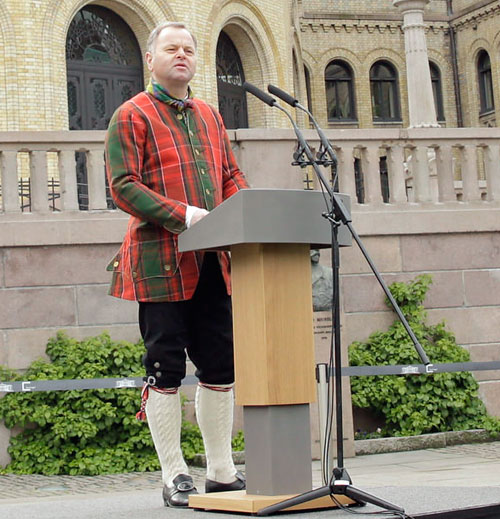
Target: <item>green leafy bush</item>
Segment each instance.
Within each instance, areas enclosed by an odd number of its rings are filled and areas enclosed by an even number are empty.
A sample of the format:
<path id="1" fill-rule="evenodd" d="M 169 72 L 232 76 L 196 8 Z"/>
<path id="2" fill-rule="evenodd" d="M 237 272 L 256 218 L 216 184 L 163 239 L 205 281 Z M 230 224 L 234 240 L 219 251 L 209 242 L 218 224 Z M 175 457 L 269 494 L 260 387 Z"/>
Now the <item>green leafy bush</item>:
<path id="1" fill-rule="evenodd" d="M 466 372 L 405 376 L 371 376 L 351 378 L 352 401 L 355 407 L 366 408 L 384 419 L 385 423 L 382 434 L 386 436 L 405 436 L 436 432 L 453 431 L 484 427 L 494 433 L 500 430 L 500 420 L 488 416 L 484 405 L 478 396 L 478 384 L 470 373 Z M 390 286 L 390 290 L 432 363 L 442 363 L 465 362 L 471 360 L 468 351 L 457 345 L 454 335 L 445 329 L 445 324 L 429 325 L 426 321 L 426 313 L 422 304 L 431 282 L 430 275 L 422 275 L 408 283 L 395 283 Z M 372 365 L 403 365 L 421 363 L 420 359 L 408 334 L 398 318 L 386 332 L 374 332 L 365 343 L 355 342 L 349 346 L 349 358 L 351 366 Z"/>
<path id="2" fill-rule="evenodd" d="M 17 393 L 10 393 L 0 399 L 0 417 L 8 428 L 19 426 L 24 429 L 21 433 L 11 438 L 9 451 L 12 461 L 2 472 L 24 474 L 54 474 L 89 475 L 119 473 L 133 471 L 151 471 L 160 469 L 147 424 L 136 420 L 135 415 L 140 405 L 140 391 L 136 389 L 98 389 L 82 391 L 60 391 Z M 141 360 L 144 349 L 143 343 L 114 342 L 107 333 L 80 342 L 59 331 L 56 337 L 49 340 L 46 350 L 49 360 L 36 360 L 22 376 L 0 365 L 0 380 L 48 380 L 95 378 L 134 377 L 142 376 L 143 370 Z M 183 419 L 181 443 L 186 460 L 190 461 L 196 453 L 203 452 L 203 444 L 199 428 Z"/>

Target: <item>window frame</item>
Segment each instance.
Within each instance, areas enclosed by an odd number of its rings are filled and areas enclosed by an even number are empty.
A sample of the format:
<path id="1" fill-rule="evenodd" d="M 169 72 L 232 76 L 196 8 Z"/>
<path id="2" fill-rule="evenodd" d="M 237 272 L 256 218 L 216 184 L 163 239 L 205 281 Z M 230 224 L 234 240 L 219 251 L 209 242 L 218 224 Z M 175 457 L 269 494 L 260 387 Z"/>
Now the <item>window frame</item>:
<path id="1" fill-rule="evenodd" d="M 341 123 L 345 122 L 350 123 L 357 122 L 356 105 L 354 83 L 354 73 L 351 66 L 346 61 L 339 59 L 334 59 L 327 64 L 324 74 L 325 88 L 325 94 L 327 117 L 328 123 Z M 330 103 L 329 94 L 329 83 L 333 83 L 335 95 L 338 100 L 339 96 L 339 89 L 340 83 L 347 84 L 348 104 L 348 108 L 349 112 L 347 117 L 331 117 L 329 107 Z M 328 68 L 334 65 L 336 65 L 342 68 L 346 74 L 346 78 L 340 78 L 328 77 Z"/>
<path id="2" fill-rule="evenodd" d="M 482 115 L 489 113 L 495 110 L 494 95 L 493 82 L 491 64 L 491 60 L 488 52 L 483 49 L 478 53 L 477 62 L 477 68 L 480 104 L 480 109 L 479 114 Z M 486 58 L 488 61 L 488 66 L 484 66 L 483 62 Z"/>
<path id="3" fill-rule="evenodd" d="M 374 123 L 402 123 L 401 110 L 401 106 L 399 88 L 399 81 L 397 68 L 390 62 L 386 60 L 378 60 L 372 64 L 369 74 L 370 84 L 370 93 L 372 113 L 372 119 Z M 389 85 L 394 101 L 394 115 L 392 116 L 380 115 L 382 116 L 376 116 L 374 92 L 376 85 L 379 96 L 383 96 L 383 92 L 381 90 L 385 84 Z M 384 78 L 374 77 L 374 70 L 377 65 L 382 65 L 389 69 L 392 73 L 392 76 L 388 78 Z M 390 101 L 388 107 L 390 112 Z"/>
<path id="4" fill-rule="evenodd" d="M 439 66 L 435 63 L 429 60 L 429 65 L 431 80 L 435 108 L 437 121 L 441 122 L 445 122 L 446 120 L 444 112 L 444 106 L 443 101 L 441 73 Z"/>

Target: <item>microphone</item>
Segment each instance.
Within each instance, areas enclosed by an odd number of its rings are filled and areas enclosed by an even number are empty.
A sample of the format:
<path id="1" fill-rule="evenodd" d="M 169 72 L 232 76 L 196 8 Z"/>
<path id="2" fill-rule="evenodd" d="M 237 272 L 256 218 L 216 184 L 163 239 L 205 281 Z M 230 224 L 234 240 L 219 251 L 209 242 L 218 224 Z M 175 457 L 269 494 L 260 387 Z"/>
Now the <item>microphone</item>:
<path id="1" fill-rule="evenodd" d="M 265 103 L 272 107 L 274 106 L 278 107 L 276 100 L 263 91 L 258 88 L 252 84 L 245 81 L 242 86 L 244 90 L 250 93 Z"/>
<path id="2" fill-rule="evenodd" d="M 308 164 L 312 166 L 318 178 L 320 183 L 330 196 L 331 200 L 333 200 L 343 222 L 351 221 L 343 204 L 338 197 L 323 175 L 318 165 L 318 161 L 315 160 L 312 151 L 295 121 L 290 112 L 278 104 L 276 100 L 255 86 L 245 81 L 242 86 L 244 90 L 252 94 L 263 102 L 284 112 L 290 121 L 297 138 L 297 148 L 293 155 L 295 162 L 291 165 L 298 165 L 305 168 Z M 272 92 L 281 98 L 282 95 L 300 107 L 298 101 L 279 89 L 275 87 Z M 302 159 L 302 155 L 306 156 L 307 160 Z M 319 133 L 322 130 L 318 127 L 316 127 Z M 324 140 L 328 142 L 325 135 Z M 333 158 L 335 156 L 332 148 Z"/>
<path id="3" fill-rule="evenodd" d="M 297 107 L 299 105 L 299 101 L 291 96 L 287 93 L 275 86 L 271 84 L 268 85 L 268 90 L 269 92 L 282 100 L 293 107 Z"/>
<path id="4" fill-rule="evenodd" d="M 245 90 L 252 94 L 265 103 L 282 111 L 289 119 L 294 129 L 297 139 L 297 148 L 293 155 L 294 161 L 291 165 L 298 165 L 302 167 L 313 164 L 314 158 L 308 145 L 289 111 L 280 106 L 275 99 L 267 94 L 251 83 L 244 82 L 242 86 Z M 301 157 L 305 154 L 307 161 Z"/>
<path id="5" fill-rule="evenodd" d="M 320 128 L 315 119 L 308 109 L 301 105 L 298 100 L 294 98 L 287 93 L 272 84 L 268 84 L 268 91 L 282 100 L 286 103 L 307 113 L 315 128 L 320 138 L 322 148 L 317 152 L 317 157 L 325 166 L 330 165 L 336 166 L 338 161 L 335 153 L 328 139 L 321 128 Z M 325 151 L 330 156 L 330 163 L 324 159 Z"/>

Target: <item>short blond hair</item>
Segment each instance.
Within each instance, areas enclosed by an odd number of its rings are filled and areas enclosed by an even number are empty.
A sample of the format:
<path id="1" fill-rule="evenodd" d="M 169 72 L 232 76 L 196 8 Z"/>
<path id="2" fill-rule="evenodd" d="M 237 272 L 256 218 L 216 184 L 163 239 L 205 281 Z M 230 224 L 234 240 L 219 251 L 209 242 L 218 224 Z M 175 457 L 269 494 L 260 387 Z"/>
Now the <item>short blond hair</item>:
<path id="1" fill-rule="evenodd" d="M 153 54 L 154 52 L 156 42 L 160 34 L 163 30 L 167 28 L 172 27 L 180 29 L 185 29 L 189 33 L 193 40 L 196 50 L 197 46 L 197 41 L 194 35 L 183 22 L 163 22 L 154 28 L 151 32 L 148 38 L 147 43 L 147 51 Z"/>

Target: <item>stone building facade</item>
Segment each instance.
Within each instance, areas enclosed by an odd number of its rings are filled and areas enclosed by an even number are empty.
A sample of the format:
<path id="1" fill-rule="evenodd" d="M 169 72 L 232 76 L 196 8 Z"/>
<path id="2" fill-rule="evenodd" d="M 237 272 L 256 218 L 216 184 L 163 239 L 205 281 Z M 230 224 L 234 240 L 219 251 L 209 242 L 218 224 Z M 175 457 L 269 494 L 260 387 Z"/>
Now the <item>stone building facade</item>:
<path id="1" fill-rule="evenodd" d="M 387 281 L 404 280 L 429 271 L 435 280 L 427 301 L 432 322 L 444 319 L 475 360 L 498 360 L 500 342 L 499 232 L 500 228 L 500 131 L 498 127 L 500 103 L 500 1 L 380 0 L 219 0 L 211 1 L 189 0 L 1 0 L 0 5 L 0 261 L 0 363 L 22 370 L 44 352 L 46 340 L 61 329 L 78 338 L 109 330 L 115 339 L 135 340 L 138 336 L 136 304 L 107 297 L 109 277 L 104 268 L 122 240 L 127 216 L 107 209 L 102 158 L 104 131 L 115 104 L 149 80 L 142 58 L 150 30 L 167 19 L 187 22 L 199 39 L 198 73 L 193 83 L 194 94 L 228 110 L 233 147 L 252 187 L 303 188 L 301 172 L 289 165 L 296 139 L 282 114 L 241 91 L 240 82 L 244 79 L 264 89 L 270 82 L 296 95 L 312 112 L 338 150 L 340 189 L 351 196 L 353 222 Z M 382 295 L 356 247 L 342 251 L 343 346 L 392 323 L 393 315 L 384 306 Z M 423 10 L 423 25 L 439 128 L 411 128 L 408 82 L 422 79 L 407 76 L 404 14 L 396 4 L 417 5 Z M 491 371 L 479 373 L 481 395 L 491 413 L 500 415 L 500 373 Z M 84 211 L 76 197 L 75 153 L 85 155 L 89 182 L 88 205 Z M 19 208 L 18 177 L 28 172 L 32 185 L 32 205 L 24 211 Z M 56 212 L 48 208 L 46 182 L 53 172 L 63 184 Z M 359 200 L 355 177 L 360 167 L 364 182 L 364 198 Z M 381 156 L 385 160 L 388 192 L 381 192 Z M 414 178 L 407 174 L 408 153 L 415 157 Z M 0 424 L 0 465 L 7 435 Z M 306 116 L 296 116 L 302 127 L 309 125 Z M 317 136 L 310 131 L 305 134 L 313 143 Z"/>
<path id="2" fill-rule="evenodd" d="M 4 0 L 0 7 L 0 130 L 64 130 L 70 127 L 67 46 L 71 24 L 81 9 L 105 8 L 128 26 L 140 55 L 144 55 L 147 35 L 155 25 L 166 20 L 182 20 L 192 28 L 199 40 L 199 71 L 193 85 L 196 95 L 218 105 L 218 83 L 215 71 L 218 44 L 222 31 L 228 36 L 240 58 L 244 79 L 261 87 L 273 83 L 295 94 L 315 115 L 320 123 L 328 127 L 365 128 L 392 126 L 407 127 L 409 123 L 407 87 L 409 80 L 405 68 L 405 50 L 402 13 L 390 2 L 375 1 L 282 0 L 270 3 L 263 0 L 215 1 L 106 0 L 91 2 L 84 0 Z M 419 3 L 425 6 L 424 19 L 429 61 L 432 65 L 435 95 L 439 98 L 439 121 L 442 127 L 496 125 L 500 108 L 500 31 L 499 27 L 500 5 L 498 1 L 426 0 Z M 248 127 L 278 127 L 288 125 L 284 117 L 247 95 Z M 393 96 L 394 107 L 387 113 L 374 105 L 374 85 L 377 81 L 382 95 Z M 143 79 L 147 81 L 147 72 L 142 61 Z M 382 69 L 374 70 L 378 63 L 385 65 Z M 340 105 L 350 104 L 348 111 Z M 86 56 L 87 65 L 93 58 Z"/>

